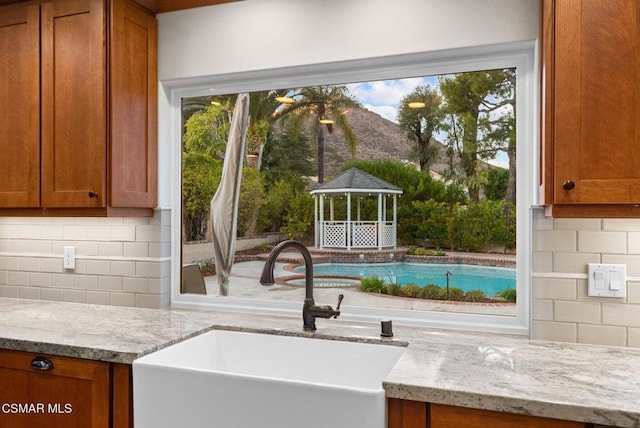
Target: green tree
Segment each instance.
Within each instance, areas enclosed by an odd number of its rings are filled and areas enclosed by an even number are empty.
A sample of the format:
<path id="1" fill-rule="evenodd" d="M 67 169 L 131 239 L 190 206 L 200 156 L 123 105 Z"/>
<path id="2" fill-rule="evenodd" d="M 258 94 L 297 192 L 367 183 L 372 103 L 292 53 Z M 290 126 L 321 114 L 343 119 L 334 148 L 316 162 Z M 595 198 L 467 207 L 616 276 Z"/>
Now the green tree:
<path id="1" fill-rule="evenodd" d="M 352 108 L 359 108 L 360 104 L 351 97 L 346 86 L 342 85 L 327 85 L 302 88 L 293 96 L 293 103 L 287 104 L 278 110 L 274 116 L 278 119 L 284 117 L 302 119 L 312 117 L 311 133 L 317 142 L 317 159 L 318 183 L 324 183 L 324 162 L 325 128 L 328 133 L 332 133 L 334 124 L 342 131 L 346 143 L 350 150 L 352 157 L 356 155 L 358 142 L 357 138 L 347 119 L 346 110 Z"/>
<path id="2" fill-rule="evenodd" d="M 488 170 L 487 177 L 487 181 L 484 187 L 484 197 L 489 200 L 499 201 L 505 199 L 509 174 L 509 170 L 502 168 L 495 167 Z"/>
<path id="3" fill-rule="evenodd" d="M 205 240 L 209 216 L 209 204 L 219 184 L 222 171 L 222 162 L 203 154 L 193 153 L 187 153 L 183 154 L 182 197 L 183 238 L 187 241 Z"/>
<path id="4" fill-rule="evenodd" d="M 250 236 L 254 233 L 258 216 L 259 209 L 263 203 L 265 198 L 264 186 L 261 175 L 257 169 L 249 167 L 243 167 L 242 179 L 238 207 L 238 213 L 237 234 L 240 236 Z"/>
<path id="5" fill-rule="evenodd" d="M 286 123 L 283 130 L 278 133 L 274 133 L 269 142 L 265 147 L 263 158 L 263 170 L 271 182 L 274 182 L 282 178 L 293 179 L 293 177 L 308 176 L 313 174 L 313 164 L 311 160 L 313 155 L 308 136 L 300 132 L 297 124 L 292 121 Z"/>
<path id="6" fill-rule="evenodd" d="M 498 139 L 489 137 L 488 134 L 504 136 L 504 127 L 510 123 L 498 113 L 506 106 L 511 105 L 515 90 L 511 83 L 506 70 L 489 70 L 485 71 L 460 73 L 440 79 L 440 89 L 446 102 L 446 112 L 449 120 L 446 128 L 450 150 L 450 155 L 456 154 L 459 158 L 459 163 L 470 198 L 475 201 L 480 201 L 480 189 L 486 177 L 481 176 L 480 161 L 492 158 L 500 148 L 495 144 Z M 500 118 L 494 118 L 497 113 Z"/>
<path id="7" fill-rule="evenodd" d="M 438 152 L 438 145 L 431 144 L 434 132 L 437 132 L 441 127 L 444 116 L 444 113 L 441 107 L 442 101 L 440 95 L 428 85 L 422 85 L 416 87 L 412 92 L 404 97 L 400 104 L 398 115 L 398 121 L 400 126 L 405 132 L 408 139 L 414 143 L 413 150 L 413 154 L 418 161 L 421 170 L 428 170 Z M 413 108 L 410 103 L 421 102 L 426 106 L 419 108 Z"/>
<path id="8" fill-rule="evenodd" d="M 288 212 L 284 218 L 284 223 L 280 230 L 281 232 L 286 234 L 291 239 L 302 240 L 307 236 L 312 227 L 314 216 L 314 202 L 312 196 L 305 192 L 298 192 L 291 202 Z"/>
<path id="9" fill-rule="evenodd" d="M 210 202 L 220 182 L 224 152 L 229 130 L 229 114 L 220 105 L 204 104 L 204 110 L 193 112 L 185 124 L 186 130 L 183 139 L 182 172 L 182 199 L 184 239 L 188 241 L 205 240 L 208 223 Z"/>

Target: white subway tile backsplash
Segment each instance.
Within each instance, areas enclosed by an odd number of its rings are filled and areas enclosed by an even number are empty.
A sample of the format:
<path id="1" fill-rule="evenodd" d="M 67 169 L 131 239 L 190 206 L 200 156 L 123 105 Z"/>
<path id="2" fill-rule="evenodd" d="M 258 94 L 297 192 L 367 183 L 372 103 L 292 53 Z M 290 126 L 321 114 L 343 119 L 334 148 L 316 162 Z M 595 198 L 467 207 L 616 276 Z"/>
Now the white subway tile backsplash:
<path id="1" fill-rule="evenodd" d="M 0 285 L 0 297 L 14 298 L 18 298 L 18 295 L 19 287 L 10 285 Z"/>
<path id="2" fill-rule="evenodd" d="M 47 273 L 29 272 L 29 282 L 31 286 L 47 287 L 51 287 L 51 274 Z"/>
<path id="3" fill-rule="evenodd" d="M 625 253 L 627 250 L 627 232 L 579 231 L 578 234 L 578 251 L 588 253 Z"/>
<path id="4" fill-rule="evenodd" d="M 83 226 L 71 225 L 64 225 L 63 228 L 63 239 L 68 240 L 87 240 L 87 228 Z"/>
<path id="5" fill-rule="evenodd" d="M 553 252 L 535 252 L 532 256 L 532 272 L 553 272 Z"/>
<path id="6" fill-rule="evenodd" d="M 532 339 L 539 339 L 548 340 L 577 343 L 577 324 L 572 323 L 545 321 L 538 321 L 534 320 L 532 323 Z"/>
<path id="7" fill-rule="evenodd" d="M 98 242 L 98 255 L 104 257 L 123 257 L 123 242 Z"/>
<path id="8" fill-rule="evenodd" d="M 52 244 L 50 240 L 30 240 L 29 243 L 29 253 L 49 254 L 53 253 L 52 252 Z"/>
<path id="9" fill-rule="evenodd" d="M 554 219 L 554 229 L 567 229 L 580 231 L 585 230 L 602 230 L 602 220 L 590 218 L 582 219 L 563 218 Z"/>
<path id="10" fill-rule="evenodd" d="M 640 254 L 640 232 L 628 232 L 628 253 L 636 254 Z"/>
<path id="11" fill-rule="evenodd" d="M 533 210 L 533 246 L 532 263 L 534 275 L 532 283 L 532 338 L 622 346 L 640 346 L 640 281 L 627 281 L 628 298 L 624 299 L 598 298 L 587 296 L 587 263 L 604 263 L 625 264 L 629 276 L 640 276 L 640 219 L 550 219 L 541 215 L 542 210 Z M 553 321 L 548 318 L 553 311 Z M 572 235 L 575 231 L 575 241 Z"/>
<path id="12" fill-rule="evenodd" d="M 157 225 L 141 225 L 136 227 L 136 241 L 151 242 L 161 242 L 161 226 Z"/>
<path id="13" fill-rule="evenodd" d="M 602 305 L 603 323 L 607 325 L 621 326 L 636 327 L 640 327 L 640 305 L 616 303 L 603 303 Z"/>
<path id="14" fill-rule="evenodd" d="M 628 281 L 627 284 L 627 299 L 628 303 L 640 304 L 640 282 L 636 281 Z"/>
<path id="15" fill-rule="evenodd" d="M 29 285 L 29 273 L 27 272 L 8 271 L 8 284 L 12 285 L 21 286 L 25 286 Z"/>
<path id="16" fill-rule="evenodd" d="M 96 241 L 76 241 L 72 244 L 76 249 L 76 256 L 97 256 L 99 253 L 99 243 Z"/>
<path id="17" fill-rule="evenodd" d="M 94 290 L 98 289 L 98 276 L 94 275 L 86 275 L 74 275 L 72 283 L 73 283 L 73 287 L 77 289 Z"/>
<path id="18" fill-rule="evenodd" d="M 640 328 L 636 328 L 628 327 L 627 330 L 627 346 L 632 347 L 636 347 L 636 348 L 640 347 Z M 0 291 L 1 293 L 1 289 L 0 287 Z"/>
<path id="19" fill-rule="evenodd" d="M 554 308 L 553 310 L 554 301 L 547 299 L 533 299 L 533 305 L 532 320 L 542 320 L 553 321 Z"/>
<path id="20" fill-rule="evenodd" d="M 571 301 L 557 300 L 554 305 L 554 320 L 579 323 L 587 323 L 598 324 L 602 322 L 601 307 L 600 303 L 594 302 Z"/>
<path id="21" fill-rule="evenodd" d="M 28 253 L 30 249 L 30 242 L 32 241 L 26 240 L 10 240 L 8 244 L 8 248 L 6 249 L 10 252 L 19 253 Z"/>
<path id="22" fill-rule="evenodd" d="M 124 257 L 138 258 L 139 257 L 155 257 L 150 254 L 150 244 L 145 242 L 126 242 L 122 244 L 124 248 L 123 253 Z"/>
<path id="23" fill-rule="evenodd" d="M 124 277 L 123 280 L 123 291 L 133 293 L 146 293 L 150 292 L 148 285 L 150 280 L 146 278 L 136 278 Z"/>
<path id="24" fill-rule="evenodd" d="M 52 273 L 51 276 L 51 287 L 56 288 L 75 288 L 75 275 L 70 273 Z M 79 278 L 79 281 L 85 281 L 90 277 L 78 275 L 78 277 L 82 277 L 82 279 Z M 96 288 L 92 287 L 81 286 L 77 288 Z"/>
<path id="25" fill-rule="evenodd" d="M 47 272 L 56 273 L 63 272 L 63 262 L 62 257 L 58 258 L 44 258 L 40 259 L 40 270 L 43 272 Z"/>
<path id="26" fill-rule="evenodd" d="M 59 289 L 51 288 L 43 288 L 40 292 L 40 296 L 42 300 L 53 301 L 62 301 L 63 299 L 63 290 Z"/>
<path id="27" fill-rule="evenodd" d="M 135 241 L 135 226 L 129 225 L 125 225 L 121 226 L 111 226 L 111 241 Z"/>
<path id="28" fill-rule="evenodd" d="M 41 238 L 49 240 L 59 240 L 63 239 L 64 234 L 63 233 L 63 225 L 47 225 L 41 227 Z"/>
<path id="29" fill-rule="evenodd" d="M 148 243 L 148 249 L 149 257 L 159 258 L 163 258 L 170 257 L 171 253 L 171 246 L 170 242 L 165 242 L 161 243 Z"/>
<path id="30" fill-rule="evenodd" d="M 115 291 L 123 291 L 123 278 L 118 276 L 98 276 L 98 289 L 102 290 Z"/>
<path id="31" fill-rule="evenodd" d="M 110 292 L 102 291 L 86 291 L 86 303 L 93 304 L 110 305 L 111 303 Z"/>
<path id="32" fill-rule="evenodd" d="M 132 261 L 111 261 L 111 270 L 110 268 L 111 275 L 120 276 L 130 277 L 135 276 L 136 272 L 136 263 Z"/>
<path id="33" fill-rule="evenodd" d="M 554 272 L 571 273 L 580 273 L 587 274 L 587 267 L 588 263 L 598 263 L 603 262 L 600 254 L 584 253 L 574 253 L 556 252 L 554 255 Z"/>
<path id="34" fill-rule="evenodd" d="M 545 230 L 543 231 L 534 231 L 533 238 L 533 247 L 534 251 L 560 251 L 569 252 L 576 251 L 577 236 L 577 232 L 572 230 L 567 231 L 565 230 Z"/>
<path id="35" fill-rule="evenodd" d="M 2 256 L 0 256 L 0 270 L 18 270 L 18 257 Z"/>
<path id="36" fill-rule="evenodd" d="M 46 217 L 42 218 L 0 217 L 0 296 L 105 304 L 152 307 L 168 306 L 170 299 L 170 263 L 166 260 L 170 255 L 170 210 L 157 210 L 152 218 L 95 217 Z M 62 267 L 63 246 L 72 245 L 76 248 L 76 269 L 66 270 Z"/>
<path id="37" fill-rule="evenodd" d="M 532 293 L 534 299 L 549 299 L 572 300 L 577 300 L 577 279 L 553 278 L 533 278 L 532 285 Z"/>
<path id="38" fill-rule="evenodd" d="M 160 263 L 158 262 L 136 262 L 136 276 L 140 277 L 151 278 L 160 278 L 161 274 Z"/>
<path id="39" fill-rule="evenodd" d="M 106 241 L 110 240 L 111 228 L 108 226 L 99 225 L 101 226 L 85 226 L 86 230 L 86 238 L 92 240 L 97 240 Z"/>
<path id="40" fill-rule="evenodd" d="M 640 231 L 640 219 L 603 219 L 603 230 L 633 231 Z"/>
<path id="41" fill-rule="evenodd" d="M 42 290 L 38 287 L 31 287 L 21 286 L 18 290 L 18 297 L 23 299 L 27 299 L 40 300 L 41 298 L 40 290 Z"/>
<path id="42" fill-rule="evenodd" d="M 606 254 L 602 256 L 602 263 L 622 264 L 626 264 L 627 275 L 640 276 L 640 255 L 618 254 Z"/>
<path id="43" fill-rule="evenodd" d="M 578 342 L 582 343 L 615 346 L 627 346 L 627 329 L 624 327 L 587 324 L 578 324 Z"/>
<path id="44" fill-rule="evenodd" d="M 21 257 L 18 261 L 18 270 L 25 271 L 36 272 L 40 271 L 40 258 L 33 258 Z"/>
<path id="45" fill-rule="evenodd" d="M 107 260 L 86 260 L 86 271 L 88 274 L 103 275 L 109 275 L 111 272 L 111 262 Z"/>
<path id="46" fill-rule="evenodd" d="M 63 292 L 63 301 L 67 302 L 78 303 L 86 303 L 86 296 L 87 292 L 84 290 L 69 289 L 65 289 Z"/>
<path id="47" fill-rule="evenodd" d="M 136 305 L 136 294 L 132 293 L 110 293 L 111 305 L 135 307 Z"/>

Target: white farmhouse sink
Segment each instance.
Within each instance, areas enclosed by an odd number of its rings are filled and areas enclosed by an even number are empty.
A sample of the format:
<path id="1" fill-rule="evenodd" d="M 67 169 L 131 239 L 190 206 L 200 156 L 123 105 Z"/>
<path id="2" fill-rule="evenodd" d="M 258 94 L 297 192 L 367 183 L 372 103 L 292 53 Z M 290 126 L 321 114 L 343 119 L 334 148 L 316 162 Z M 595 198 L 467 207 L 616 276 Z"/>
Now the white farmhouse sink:
<path id="1" fill-rule="evenodd" d="M 133 362 L 134 418 L 136 428 L 157 428 L 166 427 L 277 428 L 353 427 L 385 428 L 385 394 L 382 388 L 382 380 L 406 349 L 401 347 L 240 332 L 214 330 L 142 357 Z"/>

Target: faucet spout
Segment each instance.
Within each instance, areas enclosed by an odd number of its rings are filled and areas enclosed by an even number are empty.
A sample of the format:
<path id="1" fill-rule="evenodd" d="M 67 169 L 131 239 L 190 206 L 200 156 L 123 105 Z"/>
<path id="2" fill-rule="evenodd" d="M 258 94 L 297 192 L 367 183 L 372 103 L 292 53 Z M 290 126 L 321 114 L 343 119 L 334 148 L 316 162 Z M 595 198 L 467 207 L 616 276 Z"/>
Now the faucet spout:
<path id="1" fill-rule="evenodd" d="M 287 240 L 280 243 L 274 247 L 268 257 L 261 273 L 260 282 L 263 285 L 272 285 L 275 283 L 274 274 L 274 268 L 278 256 L 285 248 L 296 248 L 303 257 L 305 266 L 305 298 L 303 308 L 303 329 L 306 331 L 316 331 L 315 320 L 317 317 L 324 318 L 336 318 L 340 313 L 339 308 L 343 297 L 342 293 L 339 297 L 338 305 L 335 310 L 330 306 L 316 306 L 314 301 L 313 292 L 313 263 L 311 255 L 307 248 L 300 242 L 293 240 Z"/>

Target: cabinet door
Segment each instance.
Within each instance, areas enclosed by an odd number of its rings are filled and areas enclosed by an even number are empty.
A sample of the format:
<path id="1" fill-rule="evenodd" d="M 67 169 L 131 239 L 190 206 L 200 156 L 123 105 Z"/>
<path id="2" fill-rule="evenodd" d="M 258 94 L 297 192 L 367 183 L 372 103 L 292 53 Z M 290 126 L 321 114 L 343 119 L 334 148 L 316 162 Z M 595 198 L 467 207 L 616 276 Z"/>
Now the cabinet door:
<path id="1" fill-rule="evenodd" d="M 43 371 L 32 368 L 32 361 L 40 355 L 22 352 L 0 350 L 0 406 L 0 426 L 16 428 L 27 427 L 68 428 L 109 428 L 109 388 L 110 376 L 109 363 L 53 356 L 47 357 L 54 367 Z"/>
<path id="2" fill-rule="evenodd" d="M 38 207 L 40 202 L 40 138 L 39 131 L 40 109 L 39 101 L 40 87 L 39 39 L 40 35 L 39 20 L 39 5 L 28 4 L 0 7 L 0 108 L 0 207 Z"/>
<path id="3" fill-rule="evenodd" d="M 640 41 L 640 0 L 554 0 L 553 59 L 555 63 L 553 99 L 554 106 L 553 143 L 554 168 L 553 173 L 553 202 L 557 204 L 640 204 Z"/>
<path id="4" fill-rule="evenodd" d="M 585 424 L 580 422 L 566 421 L 561 420 L 491 411 L 436 404 L 430 404 L 430 428 L 459 428 L 463 427 L 484 428 L 537 428 L 541 427 L 550 428 L 585 428 Z"/>
<path id="5" fill-rule="evenodd" d="M 110 120 L 111 136 L 110 140 L 109 203 L 111 207 L 132 207 L 155 208 L 157 199 L 157 20 L 137 5 L 128 0 L 113 0 L 111 4 L 111 25 L 110 38 L 111 42 L 110 63 Z"/>
<path id="6" fill-rule="evenodd" d="M 429 427 L 428 422 L 428 413 L 429 403 L 407 400 L 388 398 L 387 401 L 387 410 L 388 428 L 425 428 Z"/>
<path id="7" fill-rule="evenodd" d="M 56 0 L 42 5 L 42 202 L 43 207 L 102 207 L 106 205 L 106 164 L 107 158 L 106 143 L 107 139 L 106 116 L 106 40 L 105 7 L 102 0 Z"/>

